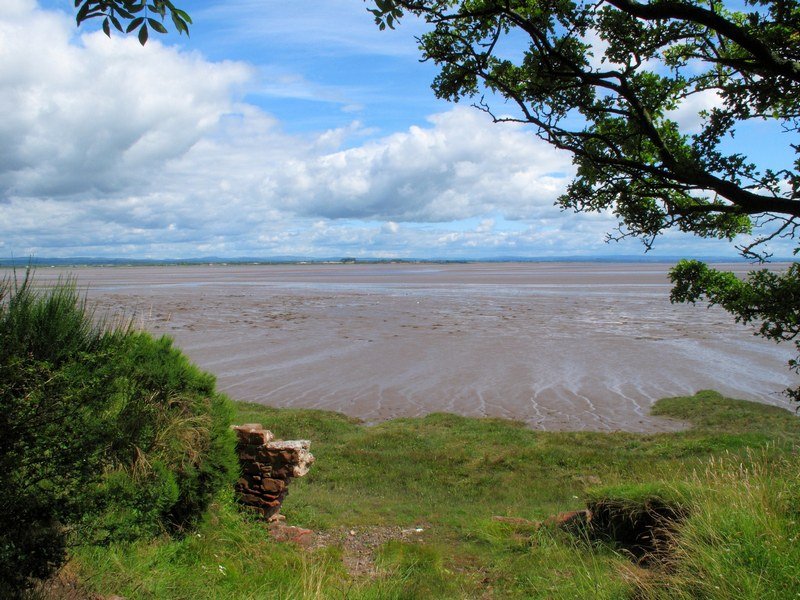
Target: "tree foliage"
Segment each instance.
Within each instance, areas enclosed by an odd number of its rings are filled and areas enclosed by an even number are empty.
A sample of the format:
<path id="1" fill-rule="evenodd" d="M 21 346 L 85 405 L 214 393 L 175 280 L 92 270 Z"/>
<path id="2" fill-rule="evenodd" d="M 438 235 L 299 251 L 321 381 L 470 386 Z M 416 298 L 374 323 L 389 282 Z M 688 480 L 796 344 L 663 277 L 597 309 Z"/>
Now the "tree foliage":
<path id="1" fill-rule="evenodd" d="M 169 0 L 74 0 L 74 5 L 77 10 L 76 21 L 78 26 L 91 19 L 102 19 L 101 27 L 105 34 L 110 36 L 112 27 L 122 33 L 129 33 L 138 30 L 137 36 L 140 43 L 145 46 L 151 30 L 164 34 L 168 32 L 165 22 L 168 15 L 177 33 L 189 35 L 188 25 L 192 23 L 190 16 L 184 11 L 178 8 Z"/>
<path id="2" fill-rule="evenodd" d="M 793 263 L 786 272 L 782 274 L 764 269 L 755 271 L 744 281 L 729 273 L 710 268 L 704 263 L 694 260 L 682 260 L 671 272 L 671 279 L 674 285 L 671 295 L 672 302 L 695 302 L 705 298 L 711 305 L 719 305 L 734 316 L 737 322 L 748 324 L 758 324 L 759 335 L 777 342 L 792 341 L 800 358 L 800 351 L 800 263 Z M 789 361 L 790 369 L 800 374 L 800 361 L 796 358 Z M 800 403 L 800 388 L 788 390 L 789 397 Z"/>
<path id="3" fill-rule="evenodd" d="M 577 175 L 557 202 L 564 208 L 579 211 L 611 211 L 620 223 L 610 238 L 639 237 L 649 250 L 657 236 L 672 227 L 704 237 L 732 240 L 740 234 L 750 234 L 738 248 L 743 255 L 763 261 L 770 256 L 765 241 L 795 238 L 800 208 L 800 5 L 796 0 L 745 0 L 736 11 L 719 0 L 576 0 L 374 0 L 373 14 L 380 28 L 393 27 L 407 13 L 425 20 L 430 29 L 418 39 L 423 57 L 441 68 L 432 85 L 437 96 L 452 101 L 476 97 L 476 105 L 497 120 L 530 123 L 537 135 L 555 147 L 572 153 Z M 674 301 L 694 301 L 703 298 L 720 305 L 744 322 L 761 321 L 761 334 L 782 341 L 797 325 L 800 306 L 797 295 L 785 295 L 800 284 L 800 274 L 795 265 L 784 274 L 763 270 L 752 273 L 748 283 L 735 283 L 731 276 L 682 264 L 672 271 Z M 738 131 L 752 124 L 771 127 L 770 146 L 783 148 L 781 164 L 763 165 L 735 138 Z M 707 106 L 695 113 L 696 128 L 680 127 L 679 114 L 694 105 Z M 502 114 L 491 104 L 501 99 Z"/>

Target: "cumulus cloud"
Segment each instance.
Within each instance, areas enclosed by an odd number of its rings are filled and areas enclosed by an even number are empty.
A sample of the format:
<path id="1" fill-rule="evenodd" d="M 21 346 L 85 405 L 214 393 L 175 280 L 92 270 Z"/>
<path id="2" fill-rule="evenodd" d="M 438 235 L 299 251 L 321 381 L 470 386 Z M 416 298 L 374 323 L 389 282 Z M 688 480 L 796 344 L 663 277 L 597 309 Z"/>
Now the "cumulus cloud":
<path id="1" fill-rule="evenodd" d="M 402 238 L 400 223 L 460 220 L 492 213 L 511 219 L 530 218 L 553 212 L 552 204 L 570 168 L 568 160 L 517 126 L 495 126 L 480 112 L 460 108 L 431 117 L 428 124 L 347 148 L 352 143 L 375 132 L 357 123 L 311 135 L 287 135 L 273 117 L 239 99 L 239 90 L 249 82 L 254 71 L 243 63 L 215 62 L 152 41 L 143 49 L 133 40 L 90 34 L 75 37 L 73 24 L 63 15 L 40 10 L 27 0 L 13 0 L 0 12 L 0 88 L 0 105 L 6 117 L 0 127 L 0 191 L 6 218 L 5 247 L 21 252 L 92 251 L 132 248 L 208 248 L 222 252 L 259 251 L 315 250 L 314 244 L 367 245 L 380 238 Z M 306 230 L 310 221 L 359 220 L 363 225 Z"/>
<path id="2" fill-rule="evenodd" d="M 233 89 L 247 80 L 250 68 L 236 63 L 211 63 L 196 55 L 182 53 L 153 41 L 142 49 L 134 39 L 108 39 L 101 34 L 86 35 L 74 44 L 71 39 L 73 25 L 63 15 L 37 10 L 17 0 L 9 11 L 6 5 L 0 21 L 0 107 L 4 118 L 0 127 L 0 188 L 5 196 L 28 197 L 61 197 L 96 191 L 111 194 L 136 182 L 146 181 L 163 163 L 183 153 L 210 131 L 230 106 Z"/>
<path id="3" fill-rule="evenodd" d="M 667 112 L 667 116 L 678 124 L 681 132 L 685 134 L 696 134 L 700 132 L 705 121 L 702 115 L 704 111 L 709 111 L 713 108 L 722 105 L 722 100 L 716 90 L 704 90 L 686 98 L 676 109 Z"/>
<path id="4" fill-rule="evenodd" d="M 306 216 L 424 222 L 440 222 L 463 219 L 483 214 L 499 212 L 510 219 L 531 218 L 553 213 L 553 203 L 572 171 L 569 157 L 535 138 L 530 131 L 520 126 L 493 124 L 487 116 L 471 108 L 457 108 L 430 118 L 429 127 L 412 127 L 406 132 L 394 134 L 353 148 L 287 163 L 285 168 L 270 178 L 283 195 L 277 200 L 281 208 Z"/>
<path id="5" fill-rule="evenodd" d="M 603 251 L 603 234 L 615 225 L 608 215 L 565 215 L 552 205 L 573 173 L 569 157 L 554 150 L 520 125 L 496 125 L 480 111 L 459 107 L 431 116 L 426 123 L 380 137 L 373 128 L 356 121 L 346 126 L 301 135 L 287 133 L 280 122 L 260 108 L 244 101 L 242 91 L 254 84 L 256 70 L 242 62 L 217 62 L 152 41 L 143 49 L 135 40 L 75 33 L 74 23 L 62 14 L 40 10 L 32 0 L 4 0 L 0 9 L 0 172 L 0 255 L 177 257 L 182 256 L 464 256 L 574 254 Z"/>

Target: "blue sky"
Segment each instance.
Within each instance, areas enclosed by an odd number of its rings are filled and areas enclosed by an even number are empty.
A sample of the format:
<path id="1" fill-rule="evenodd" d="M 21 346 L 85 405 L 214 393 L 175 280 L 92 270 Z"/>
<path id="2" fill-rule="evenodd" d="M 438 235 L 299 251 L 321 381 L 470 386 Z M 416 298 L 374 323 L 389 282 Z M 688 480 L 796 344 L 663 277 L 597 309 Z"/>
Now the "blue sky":
<path id="1" fill-rule="evenodd" d="M 639 241 L 605 244 L 605 234 L 616 226 L 610 215 L 563 213 L 552 205 L 573 174 L 570 157 L 553 150 L 520 125 L 496 125 L 466 103 L 454 105 L 436 99 L 430 87 L 436 68 L 420 62 L 415 39 L 423 25 L 407 19 L 396 31 L 379 31 L 361 0 L 262 0 L 194 1 L 183 3 L 194 19 L 191 36 L 153 37 L 146 47 L 116 34 L 111 40 L 91 28 L 75 29 L 71 0 L 1 0 L 0 11 L 0 151 L 0 256 L 94 256 L 147 258 L 207 256 L 328 256 L 456 258 L 623 255 L 643 253 Z M 734 255 L 732 244 L 670 233 L 657 242 L 655 255 Z M 688 129 L 696 118 L 697 105 L 677 115 Z M 780 151 L 764 143 L 752 145 L 767 159 Z M 774 246 L 777 253 L 789 255 L 790 244 Z"/>

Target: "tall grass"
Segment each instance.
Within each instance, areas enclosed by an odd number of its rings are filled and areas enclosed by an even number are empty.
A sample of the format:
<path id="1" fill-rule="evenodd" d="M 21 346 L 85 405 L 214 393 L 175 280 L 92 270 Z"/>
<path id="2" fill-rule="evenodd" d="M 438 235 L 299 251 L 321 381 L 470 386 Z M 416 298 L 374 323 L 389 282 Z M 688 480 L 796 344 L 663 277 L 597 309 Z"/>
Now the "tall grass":
<path id="1" fill-rule="evenodd" d="M 780 600 L 800 597 L 800 482 L 796 460 L 777 454 L 771 448 L 749 452 L 745 459 L 726 455 L 710 459 L 705 470 L 695 473 L 693 480 L 696 489 L 703 490 L 693 497 L 691 516 L 676 534 L 673 541 L 674 571 L 669 577 L 667 586 L 641 585 L 643 597 L 681 600 L 699 598 L 718 599 L 751 598 Z"/>
<path id="2" fill-rule="evenodd" d="M 88 539 L 98 544 L 122 538 L 133 539 L 187 526 L 199 517 L 218 488 L 228 483 L 235 468 L 232 435 L 228 428 L 233 410 L 228 400 L 214 391 L 214 377 L 199 371 L 165 338 L 156 340 L 122 322 L 112 327 L 92 314 L 72 279 L 63 279 L 50 287 L 38 288 L 30 271 L 22 279 L 8 278 L 0 283 L 0 527 L 0 597 L 17 595 L 35 579 L 45 577 L 65 560 L 68 545 Z"/>

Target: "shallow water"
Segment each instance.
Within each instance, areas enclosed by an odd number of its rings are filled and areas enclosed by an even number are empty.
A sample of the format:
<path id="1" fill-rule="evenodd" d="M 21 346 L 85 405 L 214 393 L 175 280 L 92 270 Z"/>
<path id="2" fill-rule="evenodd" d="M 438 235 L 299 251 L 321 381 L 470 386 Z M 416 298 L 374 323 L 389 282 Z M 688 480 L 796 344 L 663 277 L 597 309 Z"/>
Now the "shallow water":
<path id="1" fill-rule="evenodd" d="M 730 396 L 789 406 L 781 391 L 796 382 L 786 365 L 792 348 L 763 340 L 719 309 L 669 304 L 668 265 L 605 263 L 507 263 L 497 264 L 405 265 L 278 265 L 80 268 L 72 270 L 102 313 L 134 315 L 136 323 L 155 333 L 168 333 L 196 364 L 216 374 L 220 389 L 234 398 L 274 405 L 336 410 L 373 422 L 400 416 L 415 416 L 435 411 L 516 418 L 538 429 L 660 431 L 678 428 L 680 424 L 648 416 L 649 407 L 658 398 L 715 389 Z M 58 277 L 62 270 L 40 268 L 35 275 L 39 283 Z M 747 265 L 726 265 L 736 270 L 747 271 Z"/>

